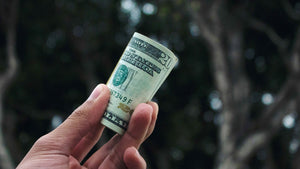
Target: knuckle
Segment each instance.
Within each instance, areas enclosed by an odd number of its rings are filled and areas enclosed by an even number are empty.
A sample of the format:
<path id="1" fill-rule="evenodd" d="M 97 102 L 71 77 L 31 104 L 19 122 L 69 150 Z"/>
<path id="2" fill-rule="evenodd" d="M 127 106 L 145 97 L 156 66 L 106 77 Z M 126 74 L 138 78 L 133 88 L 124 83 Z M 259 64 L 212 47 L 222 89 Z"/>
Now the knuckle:
<path id="1" fill-rule="evenodd" d="M 49 141 L 48 136 L 49 135 L 45 135 L 41 137 L 33 144 L 36 146 L 40 146 L 47 145 Z"/>
<path id="2" fill-rule="evenodd" d="M 74 111 L 71 116 L 68 117 L 69 120 L 80 120 L 78 119 L 83 120 L 88 120 L 88 117 L 84 110 L 83 111 L 82 107 L 80 107 L 75 110 Z"/>
<path id="3" fill-rule="evenodd" d="M 47 148 L 50 144 L 51 146 L 51 140 L 50 142 L 51 138 L 47 135 L 49 134 L 45 135 L 41 137 L 35 142 L 33 147 L 35 147 L 41 150 Z"/>
<path id="4" fill-rule="evenodd" d="M 40 152 L 53 150 L 60 149 L 60 144 L 57 140 L 57 139 L 50 136 L 50 132 L 49 134 L 47 134 L 41 137 L 35 142 L 33 146 L 36 150 L 40 151 Z"/>

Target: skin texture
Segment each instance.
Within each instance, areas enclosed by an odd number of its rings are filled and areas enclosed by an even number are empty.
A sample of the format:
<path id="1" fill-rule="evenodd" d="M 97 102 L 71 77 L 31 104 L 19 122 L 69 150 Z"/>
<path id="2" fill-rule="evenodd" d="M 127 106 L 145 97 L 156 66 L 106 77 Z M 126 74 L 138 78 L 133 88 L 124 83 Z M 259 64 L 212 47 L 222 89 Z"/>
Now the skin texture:
<path id="1" fill-rule="evenodd" d="M 153 102 L 139 104 L 133 113 L 127 130 L 123 136 L 117 134 L 113 137 L 103 146 L 98 150 L 83 164 L 80 163 L 83 159 L 100 138 L 105 127 L 100 122 L 107 105 L 110 95 L 109 89 L 103 84 L 99 84 L 94 90 L 87 100 L 80 106 L 59 126 L 54 130 L 38 139 L 16 169 L 36 169 L 40 168 L 47 169 L 67 169 L 65 168 L 75 169 L 146 169 L 146 163 L 142 156 L 138 153 L 138 149 L 143 142 L 150 136 L 153 131 L 157 117 L 158 109 L 158 105 Z"/>

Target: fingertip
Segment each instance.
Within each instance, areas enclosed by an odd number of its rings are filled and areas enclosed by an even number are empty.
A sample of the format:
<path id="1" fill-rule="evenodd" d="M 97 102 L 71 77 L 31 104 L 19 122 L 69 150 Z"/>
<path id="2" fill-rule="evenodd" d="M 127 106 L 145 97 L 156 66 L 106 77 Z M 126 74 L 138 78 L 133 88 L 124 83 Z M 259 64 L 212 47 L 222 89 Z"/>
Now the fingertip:
<path id="1" fill-rule="evenodd" d="M 154 112 L 158 112 L 159 111 L 159 107 L 157 103 L 155 102 L 150 101 L 150 102 L 147 103 L 152 106 Z"/>
<path id="2" fill-rule="evenodd" d="M 131 118 L 131 121 L 135 121 L 137 122 L 142 121 L 144 123 L 150 123 L 153 111 L 153 107 L 151 105 L 144 103 L 142 103 L 138 105 L 135 110 Z"/>
<path id="3" fill-rule="evenodd" d="M 95 120 L 100 120 L 108 104 L 110 96 L 110 91 L 108 87 L 104 84 L 98 84 L 93 91 L 87 100 L 81 107 L 86 107 L 93 116 L 96 116 L 92 118 Z M 97 119 L 96 117 L 97 115 Z"/>
<path id="4" fill-rule="evenodd" d="M 131 161 L 135 159 L 133 158 L 141 158 L 141 157 L 138 152 L 136 148 L 132 146 L 128 148 L 127 148 L 124 153 L 124 161 Z"/>
<path id="5" fill-rule="evenodd" d="M 132 169 L 146 169 L 146 163 L 142 156 L 139 153 L 135 147 L 130 147 L 125 150 L 123 159 L 127 168 Z"/>
<path id="6" fill-rule="evenodd" d="M 127 131 L 126 132 L 130 139 L 134 139 L 130 141 L 132 141 L 137 148 L 141 143 L 145 137 L 147 133 L 148 129 L 150 125 L 152 116 L 153 110 L 152 106 L 149 105 L 144 103 L 142 103 L 138 105 L 134 111 L 130 120 L 129 126 Z"/>
<path id="7" fill-rule="evenodd" d="M 149 137 L 152 133 L 155 127 L 156 122 L 158 114 L 159 107 L 157 103 L 153 102 L 148 102 L 148 104 L 152 106 L 153 110 L 153 111 L 150 124 L 146 135 L 145 139 Z"/>
<path id="8" fill-rule="evenodd" d="M 141 103 L 135 108 L 138 109 L 145 109 L 147 111 L 151 111 L 152 112 L 153 111 L 153 107 L 150 105 L 146 103 Z"/>
<path id="9" fill-rule="evenodd" d="M 99 84 L 98 86 L 101 86 L 105 92 L 109 92 L 110 91 L 107 85 L 103 84 Z"/>
<path id="10" fill-rule="evenodd" d="M 93 90 L 91 94 L 90 95 L 87 100 L 94 100 L 95 99 L 100 95 L 103 88 L 102 85 L 97 85 Z"/>
<path id="11" fill-rule="evenodd" d="M 98 84 L 93 90 L 87 100 L 87 102 L 91 102 L 95 101 L 100 99 L 98 98 L 107 99 L 108 99 L 109 93 L 110 95 L 109 88 L 104 84 Z"/>
<path id="12" fill-rule="evenodd" d="M 153 111 L 152 118 L 153 119 L 157 120 L 156 119 L 159 111 L 159 107 L 158 104 L 155 102 L 148 102 L 149 105 L 152 106 Z"/>
<path id="13" fill-rule="evenodd" d="M 110 92 L 109 88 L 104 84 L 99 84 L 96 88 L 98 87 L 102 89 L 100 90 L 102 90 L 100 96 L 96 99 L 102 98 L 106 100 L 109 100 Z"/>

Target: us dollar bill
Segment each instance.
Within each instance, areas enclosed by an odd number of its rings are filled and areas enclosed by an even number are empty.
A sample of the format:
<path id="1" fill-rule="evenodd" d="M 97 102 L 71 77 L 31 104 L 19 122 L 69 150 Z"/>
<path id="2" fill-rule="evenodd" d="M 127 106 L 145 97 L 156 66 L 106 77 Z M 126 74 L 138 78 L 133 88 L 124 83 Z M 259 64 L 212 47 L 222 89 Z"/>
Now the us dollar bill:
<path id="1" fill-rule="evenodd" d="M 109 79 L 107 83 L 111 93 L 110 101 L 102 119 L 101 123 L 112 130 L 122 135 L 126 130 L 128 126 L 131 115 L 138 104 L 150 101 L 169 74 L 174 67 L 178 59 L 170 50 L 157 42 L 139 33 L 134 33 Z"/>

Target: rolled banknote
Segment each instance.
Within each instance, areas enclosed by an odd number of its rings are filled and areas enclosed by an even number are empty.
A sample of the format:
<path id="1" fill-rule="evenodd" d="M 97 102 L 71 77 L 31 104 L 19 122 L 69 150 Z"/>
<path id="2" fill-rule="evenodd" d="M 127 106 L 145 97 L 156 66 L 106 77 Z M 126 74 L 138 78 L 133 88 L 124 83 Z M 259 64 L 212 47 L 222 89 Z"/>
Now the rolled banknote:
<path id="1" fill-rule="evenodd" d="M 131 115 L 138 104 L 150 101 L 161 85 L 167 77 L 175 65 L 178 59 L 176 57 L 170 50 L 157 42 L 145 36 L 135 32 L 121 57 L 109 79 L 106 85 L 109 87 L 111 94 L 110 100 L 107 108 L 101 121 L 102 124 L 116 132 L 122 135 L 126 131 Z"/>

